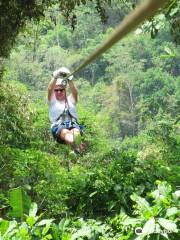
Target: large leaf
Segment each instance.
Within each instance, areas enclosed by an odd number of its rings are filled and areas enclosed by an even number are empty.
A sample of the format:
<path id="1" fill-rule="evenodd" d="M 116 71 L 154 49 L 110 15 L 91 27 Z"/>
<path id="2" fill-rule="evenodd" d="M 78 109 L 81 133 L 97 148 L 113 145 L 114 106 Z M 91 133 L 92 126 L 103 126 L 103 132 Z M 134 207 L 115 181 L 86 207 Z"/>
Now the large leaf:
<path id="1" fill-rule="evenodd" d="M 177 214 L 178 213 L 178 209 L 176 207 L 172 207 L 172 208 L 167 209 L 166 215 L 169 217 Z"/>
<path id="2" fill-rule="evenodd" d="M 33 202 L 30 207 L 29 214 L 29 216 L 35 217 L 38 209 L 37 204 Z"/>
<path id="3" fill-rule="evenodd" d="M 144 211 L 145 210 L 149 212 L 152 212 L 152 210 L 149 204 L 146 200 L 146 199 L 141 197 L 134 193 L 135 194 L 131 195 L 131 199 L 137 203 L 139 208 L 143 210 Z"/>
<path id="4" fill-rule="evenodd" d="M 41 220 L 38 224 L 37 222 L 37 226 L 41 226 L 46 225 L 46 226 L 51 224 L 54 220 L 55 219 L 43 219 L 45 220 Z"/>
<path id="5" fill-rule="evenodd" d="M 38 217 L 28 216 L 26 219 L 27 224 L 31 227 L 35 224 L 38 219 Z"/>
<path id="6" fill-rule="evenodd" d="M 31 204 L 31 200 L 29 196 L 26 193 L 20 186 L 19 188 L 15 188 L 11 190 L 10 191 L 9 196 L 10 194 L 10 205 L 12 209 L 10 213 L 11 216 L 16 218 L 20 218 L 22 219 L 24 214 L 26 214 L 30 211 L 29 210 Z"/>
<path id="7" fill-rule="evenodd" d="M 144 236 L 154 233 L 155 229 L 155 220 L 156 219 L 152 218 L 146 222 L 142 230 Z"/>
<path id="8" fill-rule="evenodd" d="M 135 225 L 139 223 L 140 221 L 140 219 L 136 218 L 127 217 L 122 223 L 124 225 Z"/>
<path id="9" fill-rule="evenodd" d="M 9 226 L 5 233 L 3 237 L 5 238 L 3 239 L 7 239 L 5 237 L 8 235 L 9 238 L 12 233 L 13 236 L 14 232 L 15 227 L 16 229 L 17 223 L 16 221 L 11 221 L 10 223 L 9 221 Z"/>
<path id="10" fill-rule="evenodd" d="M 172 188 L 171 185 L 170 185 L 166 182 L 160 182 L 158 185 L 158 189 L 161 195 L 163 195 L 165 197 L 170 193 L 172 192 Z"/>
<path id="11" fill-rule="evenodd" d="M 59 230 L 60 230 L 62 235 L 63 235 L 66 229 L 66 228 L 70 222 L 70 220 L 68 219 L 63 218 L 63 220 L 62 218 L 59 224 Z"/>
<path id="12" fill-rule="evenodd" d="M 9 226 L 9 222 L 6 220 L 0 219 L 0 233 L 3 235 L 7 230 Z"/>
<path id="13" fill-rule="evenodd" d="M 134 240 L 143 240 L 144 239 L 143 235 L 139 235 L 141 236 L 137 236 Z"/>
<path id="14" fill-rule="evenodd" d="M 172 221 L 167 219 L 161 218 L 159 218 L 158 221 L 161 226 L 171 232 L 178 232 L 177 225 Z"/>
<path id="15" fill-rule="evenodd" d="M 77 231 L 77 232 L 72 235 L 71 240 L 75 240 L 87 238 L 85 239 L 92 239 L 94 236 L 94 232 L 92 232 L 89 226 L 85 226 L 83 227 Z"/>
<path id="16" fill-rule="evenodd" d="M 166 46 L 164 49 L 165 52 L 168 53 L 169 56 L 174 57 L 176 56 L 172 49 L 170 49 L 170 48 Z"/>
<path id="17" fill-rule="evenodd" d="M 178 190 L 173 193 L 173 197 L 176 201 L 177 200 L 180 198 L 180 190 Z"/>

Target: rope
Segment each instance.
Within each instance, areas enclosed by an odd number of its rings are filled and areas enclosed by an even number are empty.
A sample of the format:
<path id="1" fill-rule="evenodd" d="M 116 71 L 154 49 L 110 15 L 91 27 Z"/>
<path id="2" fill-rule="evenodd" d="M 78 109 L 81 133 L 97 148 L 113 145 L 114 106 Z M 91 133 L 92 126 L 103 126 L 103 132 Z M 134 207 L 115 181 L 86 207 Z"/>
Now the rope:
<path id="1" fill-rule="evenodd" d="M 114 31 L 110 37 L 91 54 L 87 57 L 82 64 L 66 77 L 66 79 L 72 75 L 76 73 L 88 65 L 98 57 L 101 55 L 129 33 L 134 29 L 141 23 L 147 19 L 155 15 L 159 8 L 163 7 L 166 3 L 170 2 L 170 0 L 147 0 L 140 5 L 136 7 L 136 9 L 123 20 L 120 24 Z"/>

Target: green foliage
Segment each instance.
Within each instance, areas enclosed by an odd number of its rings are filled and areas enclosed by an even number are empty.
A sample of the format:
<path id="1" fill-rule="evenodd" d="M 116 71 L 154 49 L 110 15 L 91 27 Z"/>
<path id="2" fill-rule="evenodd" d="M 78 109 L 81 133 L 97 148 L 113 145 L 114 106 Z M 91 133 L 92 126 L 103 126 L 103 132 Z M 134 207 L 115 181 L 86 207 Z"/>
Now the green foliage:
<path id="1" fill-rule="evenodd" d="M 69 230 L 71 233 L 71 238 L 69 238 L 73 240 L 84 239 L 92 240 L 105 239 L 111 239 L 111 234 L 110 230 L 111 230 L 109 226 L 105 224 L 102 224 L 102 222 L 91 219 L 85 221 L 84 219 L 80 218 L 79 219 L 71 221 L 69 225 Z"/>
<path id="2" fill-rule="evenodd" d="M 1 1 L 1 30 L 2 32 L 0 40 L 1 44 L 0 52 L 0 56 L 7 56 L 11 47 L 14 42 L 17 35 L 19 31 L 25 23 L 27 19 L 31 19 L 34 17 L 35 19 L 39 19 L 39 18 L 42 14 L 43 7 L 42 4 L 38 4 L 34 1 L 29 1 L 27 4 L 26 2 L 21 4 L 20 5 L 18 1 L 9 1 L 7 2 Z M 47 1 L 47 5 L 48 5 L 50 1 Z"/>
<path id="3" fill-rule="evenodd" d="M 108 100 L 108 107 L 104 106 L 101 111 L 103 113 L 108 111 L 111 118 L 116 120 L 120 137 L 124 138 L 126 136 L 133 136 L 137 134 L 147 126 L 148 126 L 150 119 L 154 119 L 158 115 L 167 114 L 173 118 L 177 118 L 179 113 L 178 109 L 179 107 L 179 97 L 177 97 L 178 85 L 179 80 L 177 76 L 178 68 L 176 64 L 178 63 L 178 52 L 176 48 L 177 57 L 168 60 L 167 62 L 160 57 L 168 43 L 166 42 L 162 42 L 161 38 L 158 38 L 152 42 L 146 35 L 142 36 L 131 35 L 129 39 L 125 40 L 118 44 L 107 53 L 105 55 L 105 59 L 109 62 L 109 66 L 106 69 L 106 73 L 105 78 L 110 79 L 112 83 L 110 87 L 112 95 L 110 97 L 104 90 L 103 92 Z"/>
<path id="4" fill-rule="evenodd" d="M 132 216 L 128 216 L 123 210 L 113 218 L 104 223 L 100 221 L 91 219 L 84 220 L 83 218 L 64 218 L 57 224 L 53 223 L 54 219 L 45 219 L 41 220 L 42 214 L 37 215 L 37 204 L 32 203 L 28 215 L 25 215 L 25 221 L 21 222 L 11 221 L 0 219 L 0 236 L 3 240 L 18 239 L 51 239 L 74 240 L 82 239 L 90 240 L 131 239 L 132 237 L 136 237 L 136 239 L 156 239 L 154 238 L 162 239 L 170 237 L 173 239 L 177 239 L 178 233 L 177 227 L 179 210 L 178 211 L 179 197 L 179 191 L 173 192 L 171 186 L 165 182 L 157 181 L 158 187 L 157 189 L 148 194 L 148 200 L 134 193 L 130 196 L 135 203 Z"/>
<path id="5" fill-rule="evenodd" d="M 20 30 L 25 26 L 26 22 L 32 20 L 39 21 L 44 15 L 46 9 L 53 4 L 58 3 L 60 7 L 56 10 L 60 9 L 62 14 L 66 16 L 66 18 L 72 25 L 74 27 L 76 20 L 76 15 L 72 14 L 70 15 L 76 6 L 82 4 L 86 4 L 89 0 L 83 0 L 69 1 L 65 0 L 61 1 L 56 1 L 48 0 L 44 2 L 39 0 L 40 1 L 30 1 L 22 3 L 21 4 L 17 1 L 0 2 L 1 10 L 1 32 L 2 32 L 0 40 L 0 57 L 7 57 L 11 49 Z M 103 4 L 98 1 L 94 1 L 96 2 L 95 7 L 102 19 L 105 19 L 105 16 Z M 107 0 L 105 2 L 109 3 L 109 1 Z"/>
<path id="6" fill-rule="evenodd" d="M 47 209 L 47 215 L 55 217 L 62 216 L 66 213 L 81 214 L 85 216 L 101 216 L 108 213 L 113 213 L 119 210 L 122 206 L 129 211 L 131 210 L 130 196 L 136 189 L 141 193 L 151 189 L 153 183 L 157 178 L 168 179 L 173 182 L 177 181 L 177 170 L 171 173 L 168 169 L 168 164 L 159 158 L 157 150 L 153 156 L 150 148 L 151 154 L 149 157 L 145 148 L 142 155 L 140 152 L 137 159 L 137 151 L 133 150 L 105 152 L 104 154 L 96 152 L 96 155 L 90 152 L 81 157 L 81 163 L 76 166 L 72 166 L 70 171 L 66 170 L 62 165 L 66 166 L 66 160 L 61 152 L 59 159 L 48 154 L 43 153 L 34 149 L 22 152 L 19 149 L 6 148 L 1 148 L 1 165 L 4 166 L 0 176 L 2 180 L 1 184 L 4 190 L 13 187 L 22 186 L 29 190 L 35 201 L 41 204 L 41 209 Z M 169 177 L 174 175 L 174 180 Z M 142 185 L 145 178 L 146 182 Z"/>
<path id="7" fill-rule="evenodd" d="M 24 239 L 28 240 L 35 239 L 39 239 L 44 240 L 53 239 L 52 234 L 50 234 L 50 230 L 52 225 L 53 219 L 46 219 L 40 220 L 41 216 L 42 215 L 38 216 L 36 215 L 37 211 L 37 205 L 33 202 L 29 211 L 29 215 L 26 215 L 26 220 L 22 222 L 18 222 L 14 220 L 13 221 L 9 221 L 1 219 L 0 220 L 0 235 L 1 239 L 6 240 L 16 239 L 14 240 Z"/>
<path id="8" fill-rule="evenodd" d="M 0 132 L 3 133 L 0 137 L 0 142 L 3 146 L 3 144 L 8 144 L 12 146 L 24 147 L 28 145 L 29 144 L 30 136 L 29 138 L 30 133 L 32 117 L 32 113 L 30 109 L 30 106 L 28 102 L 28 93 L 25 87 L 25 86 L 22 85 L 16 82 L 6 83 L 1 82 L 0 85 L 1 90 L 0 95 L 0 109 L 1 113 L 0 120 Z"/>
<path id="9" fill-rule="evenodd" d="M 171 28 L 171 30 L 174 40 L 178 45 L 179 43 L 179 37 L 180 31 L 179 33 L 178 28 L 179 24 L 178 26 L 179 12 L 179 7 L 180 1 L 178 0 L 174 0 L 176 1 L 170 1 L 170 3 L 167 7 L 166 9 L 166 13 L 165 15 L 170 24 Z"/>
<path id="10" fill-rule="evenodd" d="M 20 82 L 25 84 L 29 87 L 33 87 L 41 89 L 43 89 L 46 87 L 41 83 L 43 82 L 47 84 L 48 74 L 47 69 L 45 73 L 44 70 L 41 65 L 36 61 L 31 59 L 31 56 L 27 50 L 23 51 L 19 48 L 20 53 L 17 55 L 16 53 L 12 53 L 10 63 L 6 63 L 8 64 L 8 68 L 5 74 L 4 73 L 4 78 L 9 81 L 13 80 L 20 81 Z"/>
<path id="11" fill-rule="evenodd" d="M 46 219 L 40 220 L 41 216 L 36 216 L 37 210 L 37 204 L 33 203 L 29 212 L 24 222 L 10 221 L 0 219 L 0 235 L 1 239 L 5 240 L 18 239 L 37 239 L 45 240 L 52 239 L 56 240 L 60 239 L 65 240 L 88 239 L 90 240 L 107 239 L 111 239 L 109 232 L 110 228 L 106 225 L 100 222 L 93 220 L 84 221 L 83 219 L 62 219 L 58 225 L 53 223 L 54 219 Z"/>
<path id="12" fill-rule="evenodd" d="M 123 236 L 127 234 L 128 238 L 126 239 L 130 239 L 133 237 L 138 240 L 143 239 L 177 239 L 178 235 L 178 230 L 177 226 L 178 222 L 178 216 L 179 212 L 178 208 L 179 200 L 179 191 L 173 192 L 171 186 L 167 182 L 163 182 L 157 181 L 158 187 L 155 191 L 153 191 L 148 195 L 149 201 L 141 197 L 136 194 L 131 195 L 131 199 L 135 202 L 133 214 L 133 217 L 128 216 L 123 211 L 112 220 L 111 221 L 112 227 L 121 232 L 119 239 L 124 239 Z"/>
<path id="13" fill-rule="evenodd" d="M 15 218 L 23 218 L 23 214 L 28 212 L 30 207 L 31 201 L 31 200 L 24 190 L 21 188 L 20 188 L 11 189 L 11 190 L 9 194 L 9 203 L 12 209 L 12 211 L 10 213 L 11 216 Z"/>
<path id="14" fill-rule="evenodd" d="M 169 106 L 170 104 L 171 106 L 170 100 L 169 98 L 174 94 L 175 90 L 175 80 L 168 74 L 164 74 L 161 70 L 157 69 L 155 73 L 153 69 L 149 69 L 142 77 L 143 80 L 142 80 L 139 91 L 141 92 L 140 96 L 141 100 L 139 106 L 142 115 L 148 117 L 153 117 L 159 113 L 161 111 L 165 113 L 166 112 L 171 114 L 171 111 L 168 112 Z"/>

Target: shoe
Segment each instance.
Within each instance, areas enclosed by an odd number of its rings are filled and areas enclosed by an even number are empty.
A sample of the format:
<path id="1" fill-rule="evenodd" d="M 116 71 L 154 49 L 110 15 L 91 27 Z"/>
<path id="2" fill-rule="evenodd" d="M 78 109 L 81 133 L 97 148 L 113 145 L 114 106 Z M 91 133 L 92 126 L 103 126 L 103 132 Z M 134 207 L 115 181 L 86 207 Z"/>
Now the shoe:
<path id="1" fill-rule="evenodd" d="M 74 152 L 78 154 L 82 154 L 80 153 L 84 152 L 85 148 L 86 147 L 84 143 L 80 143 L 80 145 L 78 146 L 74 146 Z"/>

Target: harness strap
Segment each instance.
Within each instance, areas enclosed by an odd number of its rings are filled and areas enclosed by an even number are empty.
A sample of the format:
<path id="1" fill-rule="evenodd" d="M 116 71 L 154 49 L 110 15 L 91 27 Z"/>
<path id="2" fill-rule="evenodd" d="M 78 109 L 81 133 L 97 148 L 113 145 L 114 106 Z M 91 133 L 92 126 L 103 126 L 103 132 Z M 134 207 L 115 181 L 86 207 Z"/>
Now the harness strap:
<path id="1" fill-rule="evenodd" d="M 58 121 L 62 118 L 64 118 L 62 117 L 66 115 L 67 112 L 69 116 L 70 116 L 71 120 L 75 120 L 77 123 L 77 119 L 73 116 L 72 115 L 69 110 L 65 111 L 64 109 L 64 112 L 55 120 Z"/>
<path id="2" fill-rule="evenodd" d="M 76 120 L 74 121 L 78 123 L 76 118 L 72 115 L 69 109 L 69 106 L 66 93 L 65 91 L 65 107 L 63 113 L 55 120 L 57 121 L 66 116 L 67 113 L 70 117 L 71 121 Z M 63 120 L 62 122 L 64 122 Z"/>

